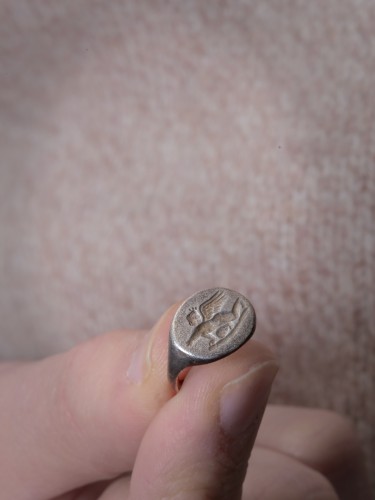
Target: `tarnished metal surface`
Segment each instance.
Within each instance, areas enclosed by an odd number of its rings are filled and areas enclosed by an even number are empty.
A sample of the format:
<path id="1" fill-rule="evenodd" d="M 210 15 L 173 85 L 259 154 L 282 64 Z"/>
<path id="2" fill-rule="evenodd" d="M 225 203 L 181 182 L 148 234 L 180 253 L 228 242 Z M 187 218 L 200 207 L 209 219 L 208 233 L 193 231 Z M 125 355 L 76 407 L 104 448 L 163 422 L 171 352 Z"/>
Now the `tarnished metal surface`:
<path id="1" fill-rule="evenodd" d="M 254 308 L 246 298 L 237 292 L 223 288 L 214 288 L 198 292 L 190 297 L 180 306 L 175 315 L 171 325 L 169 343 L 169 361 L 168 376 L 175 388 L 179 389 L 180 375 L 187 367 L 195 365 L 209 363 L 229 355 L 243 345 L 252 335 L 255 329 L 256 319 Z"/>

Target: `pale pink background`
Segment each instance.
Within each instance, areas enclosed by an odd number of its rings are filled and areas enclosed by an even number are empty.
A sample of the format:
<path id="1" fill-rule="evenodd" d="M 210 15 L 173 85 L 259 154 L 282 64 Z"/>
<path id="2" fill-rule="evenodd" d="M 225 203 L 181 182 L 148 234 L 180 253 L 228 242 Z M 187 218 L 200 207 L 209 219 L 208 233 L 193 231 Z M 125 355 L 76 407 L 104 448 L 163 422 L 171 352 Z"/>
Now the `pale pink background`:
<path id="1" fill-rule="evenodd" d="M 0 0 L 0 280 L 1 354 L 4 359 L 40 357 L 64 349 L 93 335 L 123 327 L 149 327 L 167 306 L 199 289 L 220 285 L 237 289 L 250 297 L 258 313 L 257 337 L 275 348 L 283 365 L 273 394 L 274 401 L 332 408 L 354 418 L 369 459 L 374 465 L 375 291 L 375 3 L 371 0 L 283 0 L 119 1 L 68 0 L 57 2 L 38 0 Z"/>

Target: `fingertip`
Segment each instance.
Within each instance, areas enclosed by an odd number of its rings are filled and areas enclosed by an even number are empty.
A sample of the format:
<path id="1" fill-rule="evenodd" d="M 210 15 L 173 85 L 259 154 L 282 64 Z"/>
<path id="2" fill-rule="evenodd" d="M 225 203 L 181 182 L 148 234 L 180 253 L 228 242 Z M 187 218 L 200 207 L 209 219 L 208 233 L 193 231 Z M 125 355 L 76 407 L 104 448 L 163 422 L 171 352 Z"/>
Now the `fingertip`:
<path id="1" fill-rule="evenodd" d="M 139 499 L 154 497 L 173 498 L 177 493 L 188 498 L 198 494 L 204 497 L 208 496 L 219 499 L 223 498 L 239 498 L 249 456 L 277 367 L 273 354 L 259 343 L 212 364 L 192 368 L 179 392 L 161 408 L 148 428 L 141 445 L 133 473 L 132 497 Z M 153 458 L 156 453 L 158 457 L 157 462 Z"/>

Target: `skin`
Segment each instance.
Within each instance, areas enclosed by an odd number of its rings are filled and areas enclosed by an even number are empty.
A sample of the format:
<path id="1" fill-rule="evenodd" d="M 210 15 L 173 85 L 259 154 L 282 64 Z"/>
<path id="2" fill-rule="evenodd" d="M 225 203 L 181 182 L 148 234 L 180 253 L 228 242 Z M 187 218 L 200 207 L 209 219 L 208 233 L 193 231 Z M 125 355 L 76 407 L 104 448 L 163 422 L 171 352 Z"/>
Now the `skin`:
<path id="1" fill-rule="evenodd" d="M 310 2 L 308 8 L 293 2 L 166 2 L 108 0 L 104 5 L 84 0 L 55 3 L 1 0 L 0 47 L 0 276 L 1 356 L 4 362 L 0 370 L 1 484 L 5 498 L 165 498 L 202 498 L 238 497 L 250 449 L 252 453 L 243 488 L 243 498 L 367 498 L 358 434 L 369 466 L 373 466 L 374 373 L 373 346 L 375 262 L 374 219 L 375 180 L 373 165 L 374 108 L 373 6 L 371 0 L 352 1 Z M 133 351 L 157 316 L 170 304 L 198 290 L 220 285 L 240 290 L 253 301 L 258 315 L 257 337 L 275 353 L 282 366 L 270 399 L 280 404 L 267 407 L 254 448 L 254 436 L 270 386 L 269 371 L 254 371 L 243 387 L 245 403 L 232 418 L 249 423 L 240 436 L 224 437 L 219 416 L 223 386 L 264 361 L 270 370 L 275 356 L 256 342 L 216 365 L 193 368 L 176 397 L 165 382 L 168 321 L 156 329 L 151 372 L 145 379 L 130 368 Z"/>
<path id="2" fill-rule="evenodd" d="M 263 425 L 256 441 L 256 436 L 278 366 L 273 353 L 254 340 L 231 356 L 214 364 L 196 367 L 187 374 L 179 393 L 175 395 L 166 378 L 167 342 L 169 327 L 177 306 L 173 306 L 162 317 L 150 332 L 121 331 L 103 335 L 61 354 L 37 362 L 2 365 L 0 380 L 0 394 L 2 399 L 0 437 L 4 452 L 0 472 L 0 482 L 4 498 L 27 499 L 35 498 L 88 499 L 216 499 L 284 499 L 317 498 L 322 499 L 353 498 L 353 494 L 366 499 L 359 444 L 348 421 L 330 412 L 269 406 L 266 411 Z M 249 469 L 246 463 L 252 450 Z"/>

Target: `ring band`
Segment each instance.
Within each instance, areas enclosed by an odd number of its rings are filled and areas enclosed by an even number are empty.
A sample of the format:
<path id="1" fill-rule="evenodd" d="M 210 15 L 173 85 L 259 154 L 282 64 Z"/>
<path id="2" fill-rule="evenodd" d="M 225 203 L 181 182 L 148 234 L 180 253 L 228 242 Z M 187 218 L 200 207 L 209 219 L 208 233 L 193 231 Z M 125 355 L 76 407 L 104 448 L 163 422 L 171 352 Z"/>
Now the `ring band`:
<path id="1" fill-rule="evenodd" d="M 235 291 L 224 288 L 214 288 L 198 292 L 184 301 L 176 312 L 171 325 L 169 337 L 168 377 L 175 390 L 179 390 L 187 372 L 191 366 L 209 363 L 225 357 L 240 348 L 244 343 L 248 341 L 254 332 L 256 324 L 256 317 L 254 308 L 247 298 Z"/>

